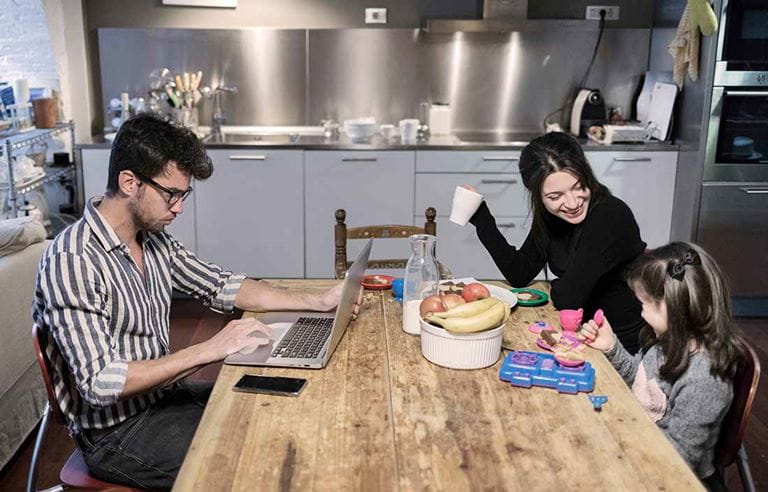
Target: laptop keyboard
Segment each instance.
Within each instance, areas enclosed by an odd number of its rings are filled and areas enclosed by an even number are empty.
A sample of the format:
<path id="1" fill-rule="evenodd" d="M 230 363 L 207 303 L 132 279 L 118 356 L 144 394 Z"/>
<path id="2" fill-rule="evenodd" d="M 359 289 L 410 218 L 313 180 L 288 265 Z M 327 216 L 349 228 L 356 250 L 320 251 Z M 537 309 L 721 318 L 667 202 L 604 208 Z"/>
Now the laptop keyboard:
<path id="1" fill-rule="evenodd" d="M 289 330 L 272 353 L 272 357 L 289 358 L 314 358 L 318 356 L 326 340 L 330 335 L 334 319 L 332 318 L 310 317 L 300 317 Z"/>

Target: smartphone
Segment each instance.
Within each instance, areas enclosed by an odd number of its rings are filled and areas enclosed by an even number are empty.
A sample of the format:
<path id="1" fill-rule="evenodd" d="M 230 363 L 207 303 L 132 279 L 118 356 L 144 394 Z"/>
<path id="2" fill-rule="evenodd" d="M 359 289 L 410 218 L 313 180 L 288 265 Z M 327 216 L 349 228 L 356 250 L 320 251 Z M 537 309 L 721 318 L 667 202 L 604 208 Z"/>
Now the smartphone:
<path id="1" fill-rule="evenodd" d="M 286 396 L 296 396 L 303 390 L 307 383 L 307 380 L 302 378 L 276 377 L 272 377 L 255 375 L 244 375 L 233 388 L 236 391 L 257 393 Z"/>

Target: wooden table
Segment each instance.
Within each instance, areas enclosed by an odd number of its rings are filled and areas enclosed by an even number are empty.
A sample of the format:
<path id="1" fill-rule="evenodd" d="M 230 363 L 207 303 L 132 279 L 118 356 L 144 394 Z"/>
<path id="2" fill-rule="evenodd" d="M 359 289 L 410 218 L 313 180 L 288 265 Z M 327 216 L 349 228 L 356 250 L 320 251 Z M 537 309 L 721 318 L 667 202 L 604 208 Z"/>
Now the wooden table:
<path id="1" fill-rule="evenodd" d="M 595 393 L 610 397 L 600 413 L 595 411 L 585 394 L 565 395 L 544 388 L 518 389 L 498 379 L 499 362 L 487 369 L 468 371 L 441 368 L 422 358 L 419 339 L 401 330 L 401 305 L 392 299 L 390 291 L 368 292 L 365 297 L 362 315 L 349 328 L 325 370 L 284 369 L 224 366 L 174 487 L 178 490 L 538 490 L 703 490 L 699 481 L 663 434 L 641 408 L 627 386 L 601 353 L 587 349 L 587 358 L 596 369 Z M 244 373 L 307 377 L 309 384 L 298 398 L 238 393 L 231 389 Z M 557 322 L 555 309 L 549 304 L 539 308 L 515 308 L 507 325 L 503 346 L 536 351 L 535 336 L 525 329 L 534 320 Z M 282 281 L 292 287 L 322 287 L 329 281 Z"/>

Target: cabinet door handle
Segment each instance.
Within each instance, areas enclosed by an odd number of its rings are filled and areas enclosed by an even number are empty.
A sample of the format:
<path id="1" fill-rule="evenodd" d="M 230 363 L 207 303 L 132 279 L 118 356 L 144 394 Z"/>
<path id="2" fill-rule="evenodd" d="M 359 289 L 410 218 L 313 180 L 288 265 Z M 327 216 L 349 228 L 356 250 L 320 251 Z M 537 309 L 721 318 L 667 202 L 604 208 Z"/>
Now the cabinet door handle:
<path id="1" fill-rule="evenodd" d="M 498 161 L 518 161 L 519 159 L 518 157 L 504 156 L 483 156 L 482 159 L 484 161 L 491 161 L 489 162 Z"/>
<path id="2" fill-rule="evenodd" d="M 747 194 L 768 194 L 768 188 L 740 188 L 740 190 Z"/>
<path id="3" fill-rule="evenodd" d="M 514 223 L 498 223 L 497 226 L 499 228 L 516 228 L 516 224 Z"/>
<path id="4" fill-rule="evenodd" d="M 369 158 L 341 158 L 342 162 L 377 162 L 377 158 L 373 157 Z"/>
<path id="5" fill-rule="evenodd" d="M 725 96 L 750 97 L 766 97 L 766 91 L 725 91 Z"/>
<path id="6" fill-rule="evenodd" d="M 267 159 L 268 158 L 264 155 L 231 155 L 230 154 L 229 159 L 234 161 L 243 160 L 248 160 L 263 161 Z"/>
<path id="7" fill-rule="evenodd" d="M 482 179 L 481 182 L 483 184 L 515 184 L 519 181 L 516 179 Z"/>
<path id="8" fill-rule="evenodd" d="M 649 157 L 614 157 L 613 160 L 617 162 L 649 162 L 653 160 Z"/>

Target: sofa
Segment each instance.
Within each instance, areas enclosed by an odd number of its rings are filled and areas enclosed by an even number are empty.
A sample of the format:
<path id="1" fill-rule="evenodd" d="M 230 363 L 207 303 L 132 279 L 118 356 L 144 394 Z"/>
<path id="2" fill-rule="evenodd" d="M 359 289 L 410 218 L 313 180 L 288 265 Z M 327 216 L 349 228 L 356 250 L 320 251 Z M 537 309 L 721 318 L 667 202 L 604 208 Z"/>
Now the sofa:
<path id="1" fill-rule="evenodd" d="M 47 400 L 46 392 L 40 371 L 34 355 L 31 333 L 32 322 L 31 311 L 38 263 L 48 242 L 38 240 L 32 243 L 0 256 L 0 470 L 8 463 L 40 420 Z"/>

